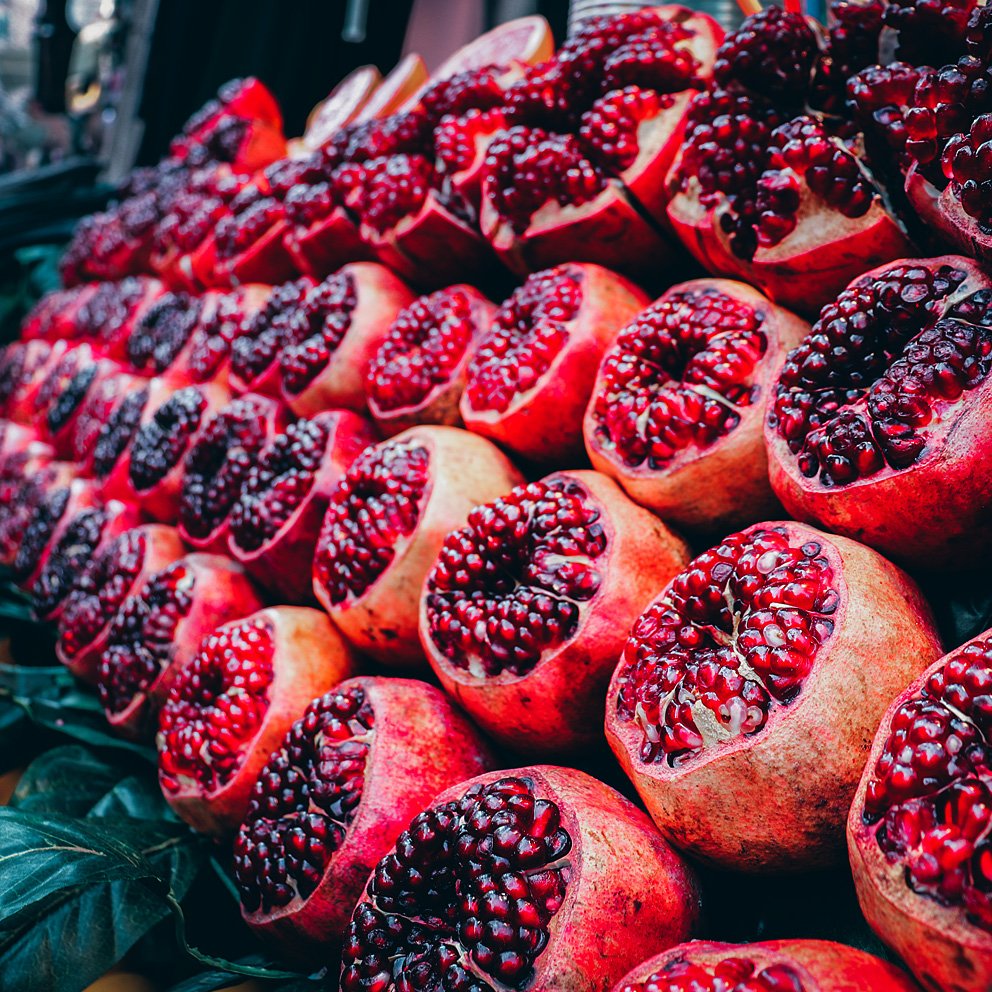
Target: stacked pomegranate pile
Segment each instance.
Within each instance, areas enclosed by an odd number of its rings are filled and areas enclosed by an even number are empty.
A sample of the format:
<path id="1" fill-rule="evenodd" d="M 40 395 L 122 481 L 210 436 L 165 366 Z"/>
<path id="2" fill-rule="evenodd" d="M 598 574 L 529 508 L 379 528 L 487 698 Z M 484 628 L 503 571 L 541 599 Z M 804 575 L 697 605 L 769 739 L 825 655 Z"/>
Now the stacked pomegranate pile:
<path id="1" fill-rule="evenodd" d="M 992 546 L 992 278 L 983 267 L 992 246 L 992 8 L 958 0 L 835 0 L 825 28 L 791 7 L 756 11 L 729 37 L 709 17 L 674 5 L 589 20 L 555 53 L 541 18 L 514 20 L 465 47 L 430 77 L 414 56 L 385 78 L 367 67 L 348 78 L 314 111 L 303 138 L 286 142 L 276 101 L 258 80 L 234 81 L 189 122 L 159 166 L 135 173 L 116 206 L 82 223 L 63 260 L 64 288 L 40 300 L 0 359 L 0 558 L 58 633 L 58 659 L 95 689 L 117 733 L 156 744 L 162 793 L 189 825 L 230 845 L 246 923 L 300 963 L 339 964 L 343 992 L 545 990 L 819 992 L 916 988 L 900 968 L 836 943 L 792 939 L 737 946 L 707 941 L 694 862 L 756 874 L 851 865 L 867 921 L 923 985 L 939 992 L 987 992 L 992 985 L 992 630 L 946 653 L 914 574 L 984 562 Z M 608 743 L 645 809 L 573 767 Z M 675 283 L 675 259 L 691 253 L 709 275 Z"/>

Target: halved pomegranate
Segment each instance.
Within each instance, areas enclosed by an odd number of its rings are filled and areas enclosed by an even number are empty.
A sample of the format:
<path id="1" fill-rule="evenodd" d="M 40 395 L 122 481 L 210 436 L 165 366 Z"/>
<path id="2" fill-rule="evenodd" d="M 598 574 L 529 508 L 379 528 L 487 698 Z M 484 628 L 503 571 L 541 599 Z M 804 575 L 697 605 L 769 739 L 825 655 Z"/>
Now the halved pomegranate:
<path id="1" fill-rule="evenodd" d="M 678 858 L 639 809 L 601 782 L 573 769 L 539 766 L 489 773 L 445 791 L 411 821 L 391 852 L 376 867 L 345 935 L 340 992 L 417 988 L 565 990 L 587 992 L 609 988 L 642 956 L 686 939 L 697 925 L 700 899 L 691 869 Z"/>
<path id="2" fill-rule="evenodd" d="M 115 282 L 97 283 L 92 293 L 83 301 L 74 318 L 77 336 L 91 340 L 95 348 L 105 357 L 122 362 L 127 361 L 127 343 L 135 324 L 145 312 L 166 290 L 159 280 L 143 276 L 130 276 Z"/>
<path id="3" fill-rule="evenodd" d="M 857 784 L 872 729 L 894 692 L 942 650 L 930 611 L 913 580 L 869 548 L 797 523 L 762 523 L 730 536 L 695 559 L 657 598 L 634 625 L 608 692 L 605 727 L 609 743 L 661 831 L 677 846 L 707 860 L 740 871 L 796 869 L 836 863 L 844 850 L 840 828 Z"/>
<path id="4" fill-rule="evenodd" d="M 901 956 L 925 988 L 982 992 L 992 985 L 992 727 L 992 632 L 986 631 L 933 664 L 900 692 L 882 719 L 847 821 L 849 852 L 858 896 L 865 916 L 882 940 Z"/>
<path id="5" fill-rule="evenodd" d="M 140 377 L 124 373 L 117 373 L 100 379 L 89 389 L 74 418 L 68 450 L 69 455 L 75 464 L 80 475 L 84 477 L 93 477 L 93 463 L 96 446 L 104 427 L 116 418 L 118 410 L 132 392 L 143 390 L 147 385 Z"/>
<path id="6" fill-rule="evenodd" d="M 51 291 L 40 298 L 22 320 L 19 334 L 20 340 L 42 339 L 52 342 L 81 336 L 81 332 L 75 318 L 80 308 L 89 297 L 97 291 L 100 284 L 89 283 Z"/>
<path id="7" fill-rule="evenodd" d="M 769 483 L 763 436 L 764 411 L 772 381 L 786 354 L 809 332 L 809 325 L 743 283 L 707 278 L 673 286 L 622 330 L 602 360 L 584 420 L 585 447 L 594 467 L 617 480 L 632 498 L 677 526 L 712 532 L 743 526 L 775 513 L 779 506 Z"/>
<path id="8" fill-rule="evenodd" d="M 72 464 L 54 460 L 54 453 L 50 447 L 40 442 L 34 442 L 6 457 L 0 469 L 0 564 L 12 567 L 23 545 L 27 531 L 32 525 L 37 514 L 51 492 L 69 487 L 76 477 Z"/>
<path id="9" fill-rule="evenodd" d="M 265 446 L 287 426 L 285 412 L 279 403 L 271 398 L 245 394 L 221 409 L 206 422 L 184 457 L 178 511 L 179 531 L 184 541 L 197 550 L 227 553 L 230 515 L 238 499 L 250 469 Z"/>
<path id="10" fill-rule="evenodd" d="M 262 608 L 262 601 L 240 565 L 222 556 L 196 553 L 184 556 L 149 577 L 124 600 L 111 623 L 99 664 L 98 688 L 109 724 L 124 736 L 144 739 L 154 732 L 156 712 L 180 673 L 194 659 L 202 637 L 225 623 L 248 616 Z"/>
<path id="11" fill-rule="evenodd" d="M 613 481 L 593 471 L 561 472 L 517 487 L 501 498 L 472 510 L 466 525 L 449 533 L 425 582 L 420 602 L 420 636 L 429 662 L 445 689 L 461 704 L 480 727 L 500 744 L 527 754 L 562 754 L 587 749 L 601 739 L 602 698 L 631 625 L 657 592 L 688 564 L 689 548 L 648 511 L 631 502 Z"/>
<path id="12" fill-rule="evenodd" d="M 539 462 L 565 465 L 583 457 L 582 422 L 600 360 L 620 329 L 649 303 L 649 297 L 623 277 L 593 264 L 567 264 L 533 275 L 500 306 L 488 330 L 475 347 L 467 370 L 467 383 L 459 404 L 462 418 L 468 430 L 487 436 L 519 456 Z"/>
<path id="13" fill-rule="evenodd" d="M 356 413 L 335 410 L 295 422 L 269 442 L 256 457 L 242 485 L 240 495 L 229 516 L 229 550 L 259 582 L 294 604 L 311 602 L 313 595 L 311 569 L 317 538 L 330 496 L 357 455 L 376 440 L 371 425 Z"/>
<path id="14" fill-rule="evenodd" d="M 468 363 L 476 342 L 488 330 L 497 308 L 477 290 L 465 284 L 458 284 L 419 298 L 398 314 L 368 368 L 365 379 L 365 393 L 370 411 L 382 433 L 392 435 L 418 424 L 462 425 L 458 405 L 466 383 Z"/>
<path id="15" fill-rule="evenodd" d="M 65 600 L 59 616 L 56 653 L 60 661 L 76 675 L 88 682 L 96 683 L 100 661 L 112 621 L 126 598 L 142 587 L 147 579 L 187 553 L 175 528 L 159 524 L 147 524 L 127 531 L 100 548 L 80 571 Z"/>
<path id="16" fill-rule="evenodd" d="M 58 365 L 68 352 L 79 345 L 66 341 L 49 342 L 45 340 L 37 339 L 28 341 L 15 341 L 7 345 L 0 354 L 0 411 L 7 420 L 30 426 L 38 426 L 38 393 L 48 376 Z"/>
<path id="17" fill-rule="evenodd" d="M 370 262 L 358 262 L 347 265 L 309 290 L 289 319 L 286 343 L 278 355 L 282 398 L 298 416 L 310 416 L 326 409 L 364 410 L 366 406 L 365 389 L 366 372 L 399 312 L 413 301 L 415 295 L 400 279 L 383 266 Z"/>
<path id="18" fill-rule="evenodd" d="M 313 559 L 313 591 L 334 622 L 353 645 L 385 665 L 408 666 L 424 662 L 418 631 L 420 590 L 448 532 L 464 525 L 472 508 L 510 490 L 523 478 L 494 444 L 465 431 L 443 426 L 420 426 L 365 450 L 356 458 L 331 494 Z"/>
<path id="19" fill-rule="evenodd" d="M 126 356 L 129 367 L 136 373 L 147 376 L 160 376 L 169 370 L 179 354 L 187 345 L 203 314 L 204 300 L 184 291 L 171 291 L 163 294 L 143 310 L 134 323 L 126 344 Z"/>
<path id="20" fill-rule="evenodd" d="M 824 307 L 809 336 L 788 357 L 779 374 L 768 413 L 765 433 L 772 487 L 789 513 L 862 541 L 900 561 L 928 567 L 949 567 L 980 560 L 992 543 L 992 525 L 986 509 L 986 495 L 992 485 L 992 448 L 987 411 L 992 400 L 992 280 L 972 262 L 957 255 L 930 259 L 905 259 L 874 270 L 853 282 L 835 301 Z"/>
<path id="21" fill-rule="evenodd" d="M 271 607 L 219 627 L 202 639 L 195 657 L 175 678 L 159 714 L 158 732 L 159 782 L 167 801 L 179 816 L 201 833 L 224 834 L 237 828 L 247 812 L 251 792 L 270 755 L 310 701 L 355 673 L 358 661 L 322 611 L 302 607 Z"/>
<path id="22" fill-rule="evenodd" d="M 353 119 L 357 123 L 362 123 L 393 114 L 409 101 L 428 81 L 428 73 L 425 63 L 419 54 L 411 52 L 403 56 L 371 94 Z"/>
<path id="23" fill-rule="evenodd" d="M 916 986 L 906 974 L 896 967 L 860 950 L 840 944 L 817 940 L 776 940 L 744 945 L 697 941 L 673 947 L 638 966 L 614 987 L 613 992 L 914 992 Z"/>
<path id="24" fill-rule="evenodd" d="M 372 65 L 363 65 L 353 70 L 338 83 L 325 98 L 315 105 L 308 116 L 306 124 L 300 143 L 305 150 L 311 152 L 317 151 L 333 139 L 341 129 L 361 116 L 363 110 L 378 90 L 384 80 L 377 67 Z"/>
<path id="25" fill-rule="evenodd" d="M 388 852 L 410 820 L 441 791 L 492 768 L 492 758 L 474 728 L 438 689 L 418 681 L 395 678 L 362 677 L 350 680 L 312 702 L 290 730 L 257 779 L 246 817 L 234 844 L 234 862 L 244 918 L 252 929 L 309 958 L 339 942 L 371 871 Z"/>

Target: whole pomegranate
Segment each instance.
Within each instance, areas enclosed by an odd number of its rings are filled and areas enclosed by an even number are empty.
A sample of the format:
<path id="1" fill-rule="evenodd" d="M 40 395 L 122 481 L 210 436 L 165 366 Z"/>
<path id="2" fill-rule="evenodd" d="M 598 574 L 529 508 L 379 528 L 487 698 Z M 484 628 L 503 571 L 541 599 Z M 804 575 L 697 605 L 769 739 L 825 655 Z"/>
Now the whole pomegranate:
<path id="1" fill-rule="evenodd" d="M 624 278 L 597 265 L 570 263 L 532 275 L 499 307 L 489 329 L 478 341 L 468 366 L 466 386 L 460 401 L 460 412 L 467 429 L 490 438 L 523 458 L 562 466 L 583 456 L 582 419 L 603 353 L 612 344 L 620 328 L 650 302 L 648 296 Z"/>
<path id="2" fill-rule="evenodd" d="M 235 830 L 244 818 L 252 791 L 265 763 L 295 720 L 314 697 L 329 691 L 357 671 L 357 661 L 323 612 L 305 607 L 273 607 L 221 626 L 204 637 L 195 656 L 176 676 L 159 712 L 157 743 L 160 785 L 167 801 L 180 817 L 201 832 L 220 834 Z"/>
<path id="3" fill-rule="evenodd" d="M 687 546 L 657 518 L 628 499 L 611 479 L 592 471 L 560 472 L 520 486 L 469 513 L 467 524 L 447 535 L 424 585 L 420 603 L 420 636 L 429 661 L 445 689 L 461 703 L 479 726 L 499 743 L 525 753 L 558 754 L 586 749 L 601 739 L 602 698 L 633 621 L 658 591 L 686 566 L 690 557 Z"/>
<path id="4" fill-rule="evenodd" d="M 342 955 L 341 992 L 425 988 L 591 992 L 609 988 L 643 955 L 685 940 L 697 924 L 701 902 L 692 872 L 667 845 L 643 812 L 596 779 L 573 769 L 539 766 L 489 773 L 446 790 L 409 822 L 392 851 L 378 863 L 348 926 Z"/>
<path id="5" fill-rule="evenodd" d="M 493 766 L 490 756 L 473 728 L 440 690 L 419 681 L 396 678 L 362 677 L 347 681 L 311 703 L 273 753 L 252 791 L 248 812 L 234 844 L 234 863 L 244 918 L 253 930 L 308 958 L 340 940 L 371 871 L 389 851 L 408 822 L 440 792 Z"/>
<path id="6" fill-rule="evenodd" d="M 982 992 L 992 986 L 992 769 L 989 740 L 992 733 L 992 631 L 986 631 L 932 664 L 897 695 L 882 719 L 848 818 L 848 845 L 857 893 L 865 916 L 882 940 L 902 957 L 924 987 L 935 992 Z"/>
<path id="7" fill-rule="evenodd" d="M 483 438 L 452 427 L 418 426 L 368 449 L 358 456 L 331 493 L 313 560 L 313 591 L 336 625 L 355 647 L 386 665 L 410 666 L 424 661 L 418 632 L 418 613 L 421 588 L 448 532 L 464 524 L 473 507 L 511 489 L 523 478 L 499 450 Z"/>
<path id="8" fill-rule="evenodd" d="M 585 447 L 594 467 L 617 480 L 630 496 L 672 524 L 695 530 L 724 532 L 772 515 L 779 506 L 769 484 L 763 437 L 764 410 L 773 377 L 788 351 L 809 332 L 809 325 L 745 284 L 710 278 L 674 285 L 623 329 L 603 357 L 584 421 Z"/>
<path id="9" fill-rule="evenodd" d="M 837 863 L 843 852 L 842 824 L 861 773 L 872 730 L 894 693 L 942 651 L 930 612 L 913 580 L 869 548 L 792 522 L 757 524 L 704 552 L 677 576 L 635 623 L 607 694 L 606 738 L 658 826 L 673 843 L 713 863 L 740 871 L 799 869 Z"/>
<path id="10" fill-rule="evenodd" d="M 992 335 L 988 329 L 992 282 L 974 263 L 957 255 L 930 259 L 907 259 L 873 270 L 853 282 L 833 303 L 826 304 L 807 338 L 787 356 L 772 390 L 765 433 L 771 483 L 789 514 L 862 541 L 900 561 L 928 567 L 975 563 L 992 544 L 992 527 L 984 496 L 992 482 L 992 449 L 986 409 L 992 401 Z"/>
<path id="11" fill-rule="evenodd" d="M 898 968 L 862 951 L 844 945 L 818 940 L 776 940 L 743 945 L 698 941 L 683 944 L 657 955 L 637 967 L 614 987 L 613 992 L 914 992 L 916 986 L 908 976 Z"/>

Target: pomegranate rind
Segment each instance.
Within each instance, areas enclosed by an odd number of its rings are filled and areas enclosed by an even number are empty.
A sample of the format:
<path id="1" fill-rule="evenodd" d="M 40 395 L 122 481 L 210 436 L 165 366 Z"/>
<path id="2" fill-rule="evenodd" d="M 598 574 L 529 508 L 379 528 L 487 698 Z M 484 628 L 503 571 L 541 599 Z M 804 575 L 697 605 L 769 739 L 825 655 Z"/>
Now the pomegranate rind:
<path id="1" fill-rule="evenodd" d="M 407 53 L 386 76 L 358 112 L 354 119 L 360 123 L 388 116 L 399 110 L 415 92 L 419 91 L 428 82 L 428 73 L 425 63 L 418 53 Z"/>
<path id="2" fill-rule="evenodd" d="M 322 279 L 349 262 L 372 261 L 375 257 L 375 251 L 362 237 L 358 227 L 348 211 L 339 205 L 326 217 L 306 227 L 290 224 L 284 235 L 284 244 L 296 268 L 303 274 Z"/>
<path id="3" fill-rule="evenodd" d="M 644 736 L 636 721 L 620 719 L 617 710 L 620 681 L 628 663 L 621 659 L 607 693 L 605 729 L 608 743 L 659 828 L 672 844 L 711 864 L 743 872 L 795 871 L 835 865 L 843 859 L 843 824 L 857 785 L 871 734 L 889 701 L 928 661 L 941 655 L 941 644 L 931 612 L 914 580 L 874 551 L 855 542 L 793 522 L 767 522 L 746 529 L 745 534 L 774 528 L 784 531 L 793 547 L 816 541 L 832 570 L 832 584 L 840 596 L 832 633 L 817 650 L 812 669 L 793 702 L 773 708 L 764 727 L 752 735 L 739 736 L 699 752 L 677 767 L 641 761 L 639 751 Z M 741 782 L 747 782 L 749 802 L 740 802 Z"/>
<path id="4" fill-rule="evenodd" d="M 327 97 L 315 105 L 308 116 L 301 143 L 308 152 L 318 150 L 330 142 L 341 128 L 357 119 L 368 102 L 383 82 L 379 69 L 372 65 L 364 65 L 352 71 L 333 88 Z"/>

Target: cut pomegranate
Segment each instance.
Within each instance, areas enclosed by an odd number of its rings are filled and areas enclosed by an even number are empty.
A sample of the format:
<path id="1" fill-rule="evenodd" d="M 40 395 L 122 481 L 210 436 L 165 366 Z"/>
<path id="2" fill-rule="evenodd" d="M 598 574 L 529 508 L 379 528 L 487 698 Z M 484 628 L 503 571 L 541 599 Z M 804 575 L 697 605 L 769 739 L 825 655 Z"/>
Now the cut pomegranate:
<path id="1" fill-rule="evenodd" d="M 313 597 L 311 569 L 317 538 L 330 496 L 356 456 L 376 439 L 368 421 L 350 411 L 329 412 L 293 423 L 264 447 L 251 465 L 229 519 L 229 551 L 264 585 L 292 603 L 309 603 Z"/>
<path id="2" fill-rule="evenodd" d="M 354 119 L 359 124 L 394 114 L 417 92 L 426 84 L 428 77 L 427 68 L 420 55 L 413 53 L 408 53 L 394 66 L 358 112 Z"/>
<path id="3" fill-rule="evenodd" d="M 709 279 L 675 285 L 623 329 L 603 358 L 585 416 L 584 431 L 586 449 L 594 467 L 616 479 L 632 498 L 677 526 L 714 533 L 746 525 L 775 513 L 779 505 L 770 487 L 763 438 L 764 411 L 772 381 L 787 352 L 809 332 L 809 325 L 743 283 Z"/>
<path id="4" fill-rule="evenodd" d="M 601 358 L 621 327 L 650 302 L 648 296 L 622 277 L 592 264 L 568 264 L 533 275 L 500 306 L 489 330 L 474 349 L 460 403 L 461 416 L 468 430 L 483 434 L 522 457 L 543 463 L 565 465 L 583 455 L 582 420 Z"/>
<path id="5" fill-rule="evenodd" d="M 914 992 L 916 986 L 906 974 L 896 967 L 862 951 L 847 946 L 821 940 L 779 940 L 742 945 L 697 941 L 675 947 L 652 958 L 636 968 L 614 987 L 613 992 Z"/>
<path id="6" fill-rule="evenodd" d="M 601 739 L 602 699 L 631 624 L 659 590 L 686 566 L 690 557 L 688 547 L 650 513 L 630 501 L 613 481 L 592 471 L 562 472 L 516 488 L 503 497 L 471 511 L 467 525 L 448 534 L 423 587 L 420 609 L 420 634 L 429 662 L 443 685 L 493 740 L 523 753 L 560 754 L 587 749 Z"/>
<path id="7" fill-rule="evenodd" d="M 489 329 L 497 308 L 472 286 L 459 284 L 419 298 L 398 314 L 367 370 L 364 391 L 371 414 L 384 434 L 391 435 L 418 424 L 462 425 L 458 404 L 466 383 L 468 363 L 476 342 Z"/>
<path id="8" fill-rule="evenodd" d="M 56 652 L 60 661 L 76 675 L 93 684 L 97 681 L 100 658 L 107 640 L 111 622 L 128 596 L 140 589 L 148 578 L 183 556 L 186 552 L 176 530 L 164 525 L 150 524 L 129 530 L 103 546 L 80 571 L 65 600 L 59 616 Z"/>
<path id="9" fill-rule="evenodd" d="M 643 813 L 611 789 L 577 770 L 540 766 L 486 774 L 445 791 L 400 834 L 394 850 L 379 862 L 353 915 L 345 937 L 340 985 L 342 992 L 391 991 L 410 988 L 567 990 L 581 992 L 610 988 L 639 958 L 687 938 L 699 916 L 699 897 L 691 870 L 672 852 Z"/>
<path id="10" fill-rule="evenodd" d="M 49 292 L 42 296 L 22 320 L 20 330 L 20 340 L 25 341 L 36 339 L 42 339 L 52 342 L 81 336 L 81 331 L 75 319 L 80 308 L 88 298 L 98 291 L 99 284 L 85 284 Z"/>
<path id="11" fill-rule="evenodd" d="M 410 820 L 439 793 L 492 767 L 492 759 L 472 726 L 438 689 L 418 681 L 394 678 L 356 678 L 311 703 L 257 778 L 247 814 L 234 845 L 234 863 L 245 921 L 258 933 L 276 938 L 281 946 L 311 957 L 342 938 L 352 912 L 375 865 L 386 855 Z"/>
<path id="12" fill-rule="evenodd" d="M 989 317 L 992 281 L 970 261 L 954 255 L 931 259 L 906 259 L 868 272 L 823 309 L 809 336 L 789 355 L 778 376 L 765 430 L 772 486 L 789 513 L 867 543 L 898 560 L 929 567 L 959 565 L 980 560 L 992 543 L 992 527 L 986 511 L 986 494 L 992 483 L 992 455 L 986 410 L 992 399 L 992 335 Z"/>
<path id="13" fill-rule="evenodd" d="M 152 304 L 166 291 L 160 280 L 139 276 L 131 276 L 116 282 L 99 283 L 78 309 L 74 321 L 78 337 L 91 339 L 95 347 L 108 358 L 123 362 L 127 361 L 127 344 L 135 324 Z"/>
<path id="14" fill-rule="evenodd" d="M 298 416 L 309 416 L 327 409 L 364 410 L 366 406 L 365 389 L 366 372 L 399 312 L 413 301 L 414 293 L 385 267 L 371 262 L 358 262 L 344 267 L 310 290 L 288 321 L 287 340 L 278 357 L 283 399 Z"/>
<path id="15" fill-rule="evenodd" d="M 357 664 L 349 648 L 321 611 L 302 607 L 274 607 L 221 626 L 204 638 L 195 657 L 176 677 L 160 711 L 158 728 L 159 782 L 166 799 L 179 816 L 201 833 L 224 834 L 237 828 L 247 812 L 251 791 L 269 757 L 309 701 L 355 673 Z"/>
<path id="16" fill-rule="evenodd" d="M 326 98 L 316 105 L 309 114 L 301 141 L 302 147 L 311 152 L 317 151 L 333 139 L 342 128 L 360 117 L 363 109 L 379 88 L 383 80 L 380 71 L 373 65 L 365 65 L 356 68 L 337 84 Z"/>
<path id="17" fill-rule="evenodd" d="M 262 602 L 240 566 L 224 557 L 207 554 L 189 554 L 153 574 L 124 600 L 109 627 L 106 643 L 99 662 L 99 696 L 111 727 L 126 737 L 146 739 L 154 732 L 156 712 L 177 678 L 195 656 L 202 637 L 229 621 L 240 619 L 262 609 Z"/>
<path id="18" fill-rule="evenodd" d="M 674 844 L 716 864 L 747 871 L 808 868 L 835 863 L 842 853 L 842 824 L 862 768 L 867 740 L 894 692 L 942 650 L 929 610 L 913 580 L 868 548 L 796 523 L 763 523 L 731 536 L 698 557 L 667 587 L 635 623 L 607 696 L 606 732 L 610 744 L 658 826 Z M 740 802 L 741 783 L 747 783 L 748 802 Z"/>
<path id="19" fill-rule="evenodd" d="M 28 341 L 15 341 L 6 346 L 0 354 L 0 411 L 6 419 L 28 426 L 39 426 L 39 406 L 38 393 L 48 377 L 70 351 L 79 346 L 66 341 L 49 342 L 37 339 Z"/>
<path id="20" fill-rule="evenodd" d="M 166 292 L 144 309 L 134 323 L 126 344 L 126 355 L 129 366 L 136 373 L 148 376 L 159 376 L 169 370 L 180 353 L 188 343 L 202 315 L 203 303 L 201 299 L 184 292 Z"/>
<path id="21" fill-rule="evenodd" d="M 68 451 L 81 476 L 90 478 L 93 474 L 93 462 L 97 443 L 105 426 L 118 417 L 118 410 L 130 394 L 144 389 L 146 385 L 141 378 L 125 373 L 119 373 L 99 379 L 88 391 L 74 419 Z"/>
<path id="22" fill-rule="evenodd" d="M 330 497 L 313 560 L 313 591 L 350 643 L 385 665 L 408 666 L 424 662 L 418 632 L 418 615 L 420 590 L 448 532 L 463 525 L 473 507 L 506 492 L 522 480 L 519 473 L 493 444 L 468 432 L 449 427 L 427 426 L 413 428 L 365 451 L 356 458 Z"/>
<path id="23" fill-rule="evenodd" d="M 50 447 L 40 442 L 33 442 L 6 457 L 0 470 L 0 563 L 11 568 L 20 553 L 28 530 L 34 523 L 35 518 L 51 492 L 69 487 L 75 479 L 74 467 L 68 463 L 54 460 L 54 453 Z"/>
<path id="24" fill-rule="evenodd" d="M 180 534 L 185 542 L 197 550 L 227 553 L 229 518 L 251 468 L 264 447 L 287 426 L 283 408 L 274 399 L 247 394 L 234 400 L 209 419 L 185 454 L 178 512 Z"/>
<path id="25" fill-rule="evenodd" d="M 981 992 L 992 985 L 992 840 L 992 763 L 989 756 L 992 725 L 989 689 L 992 684 L 992 632 L 986 631 L 931 665 L 898 695 L 882 719 L 848 820 L 848 845 L 858 896 L 866 918 L 885 943 L 895 950 L 926 988 Z"/>

